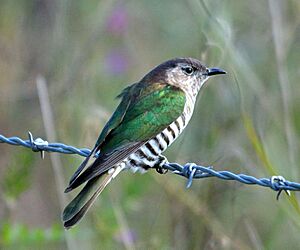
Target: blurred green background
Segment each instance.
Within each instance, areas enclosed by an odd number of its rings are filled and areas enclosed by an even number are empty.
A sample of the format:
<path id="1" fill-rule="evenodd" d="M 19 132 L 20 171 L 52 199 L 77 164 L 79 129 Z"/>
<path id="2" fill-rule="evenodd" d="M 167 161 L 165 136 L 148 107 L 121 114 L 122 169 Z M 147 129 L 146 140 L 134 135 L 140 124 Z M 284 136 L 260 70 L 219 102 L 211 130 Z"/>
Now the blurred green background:
<path id="1" fill-rule="evenodd" d="M 181 163 L 194 162 L 204 165 L 213 165 L 216 170 L 226 170 L 262 177 L 281 175 L 290 180 L 299 182 L 300 92 L 299 84 L 300 74 L 300 0 L 238 1 L 231 0 L 141 1 L 94 0 L 80 1 L 36 0 L 21 1 L 13 0 L 0 0 L 0 133 L 6 136 L 18 136 L 25 139 L 29 129 L 35 136 L 80 147 L 92 147 L 99 133 L 118 103 L 115 98 L 125 86 L 138 80 L 157 64 L 174 57 L 187 56 L 198 58 L 207 65 L 221 67 L 229 73 L 225 76 L 212 78 L 200 96 L 192 121 L 183 134 L 166 153 L 169 160 Z M 288 198 L 284 193 L 277 202 L 276 193 L 264 188 L 215 179 L 195 180 L 189 190 L 185 189 L 186 179 L 171 174 L 161 175 L 152 170 L 143 175 L 124 172 L 106 189 L 80 224 L 73 229 L 65 231 L 60 220 L 61 209 L 73 195 L 62 193 L 69 179 L 82 160 L 80 156 L 46 154 L 45 160 L 41 160 L 39 154 L 23 148 L 0 144 L 0 249 L 299 249 L 300 211 L 298 193 Z"/>

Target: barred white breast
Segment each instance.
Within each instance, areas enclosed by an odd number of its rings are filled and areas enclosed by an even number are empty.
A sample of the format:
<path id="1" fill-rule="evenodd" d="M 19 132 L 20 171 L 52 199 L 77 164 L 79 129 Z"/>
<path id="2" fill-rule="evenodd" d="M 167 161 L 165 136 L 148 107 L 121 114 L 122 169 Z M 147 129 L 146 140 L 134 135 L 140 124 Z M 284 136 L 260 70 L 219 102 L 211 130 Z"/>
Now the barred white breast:
<path id="1" fill-rule="evenodd" d="M 122 163 L 123 168 L 128 168 L 134 172 L 139 172 L 143 173 L 149 168 L 155 167 L 158 162 L 159 164 L 159 155 L 167 149 L 175 140 L 179 136 L 186 126 L 190 120 L 194 109 L 195 98 L 187 95 L 187 101 L 182 114 L 177 119 L 161 132 L 142 146 L 142 147 L 125 159 Z"/>

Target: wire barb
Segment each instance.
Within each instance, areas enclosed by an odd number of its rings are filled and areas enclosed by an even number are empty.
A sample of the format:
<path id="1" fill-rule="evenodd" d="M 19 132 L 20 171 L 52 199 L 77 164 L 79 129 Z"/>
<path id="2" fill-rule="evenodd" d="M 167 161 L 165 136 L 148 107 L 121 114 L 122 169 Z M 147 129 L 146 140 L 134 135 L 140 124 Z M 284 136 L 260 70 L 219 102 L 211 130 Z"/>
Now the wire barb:
<path id="1" fill-rule="evenodd" d="M 218 171 L 214 170 L 212 166 L 207 167 L 198 165 L 194 163 L 188 163 L 183 166 L 177 163 L 170 163 L 166 161 L 161 167 L 165 171 L 169 170 L 173 173 L 184 177 L 188 179 L 186 186 L 186 188 L 190 188 L 194 179 L 206 178 L 211 177 L 216 177 L 220 179 L 227 180 L 234 180 L 244 184 L 253 185 L 258 185 L 263 187 L 267 187 L 277 192 L 276 200 L 278 200 L 283 190 L 287 195 L 290 195 L 290 191 L 300 191 L 300 183 L 292 182 L 285 180 L 285 178 L 281 176 L 273 176 L 270 178 L 261 178 L 259 179 L 252 176 L 247 175 L 243 174 L 237 174 L 227 171 Z M 6 143 L 12 145 L 25 147 L 30 148 L 35 152 L 41 152 L 42 159 L 44 156 L 44 152 L 55 152 L 67 154 L 75 154 L 80 155 L 86 157 L 90 154 L 91 150 L 86 148 L 77 149 L 78 148 L 60 143 L 50 143 L 40 138 L 35 139 L 30 132 L 28 132 L 29 140 L 23 140 L 18 137 L 12 137 L 8 138 L 0 134 L 0 143 Z"/>
<path id="2" fill-rule="evenodd" d="M 188 180 L 186 186 L 187 189 L 191 187 L 194 176 L 197 170 L 195 167 L 197 165 L 194 163 L 188 163 L 183 169 L 183 173 L 187 176 Z"/>
<path id="3" fill-rule="evenodd" d="M 28 132 L 29 142 L 30 142 L 32 149 L 33 152 L 40 152 L 41 154 L 41 158 L 44 159 L 44 152 L 43 148 L 48 146 L 49 144 L 48 142 L 40 138 L 38 138 L 34 140 L 33 137 L 32 133 L 29 130 Z"/>
<path id="4" fill-rule="evenodd" d="M 283 190 L 284 192 L 285 190 L 285 193 L 289 196 L 291 195 L 290 191 L 285 189 L 281 188 L 282 185 L 285 185 L 286 180 L 285 179 L 283 176 L 272 176 L 270 180 L 271 186 L 271 187 L 274 191 L 278 191 L 276 198 L 278 201 L 281 194 Z"/>

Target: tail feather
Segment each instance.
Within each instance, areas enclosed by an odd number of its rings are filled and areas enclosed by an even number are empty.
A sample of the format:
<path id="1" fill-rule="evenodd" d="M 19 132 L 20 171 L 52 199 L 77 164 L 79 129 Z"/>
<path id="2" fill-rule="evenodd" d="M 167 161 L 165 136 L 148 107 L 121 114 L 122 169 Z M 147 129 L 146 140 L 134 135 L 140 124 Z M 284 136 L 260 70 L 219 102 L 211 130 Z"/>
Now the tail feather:
<path id="1" fill-rule="evenodd" d="M 88 156 L 85 159 L 78 168 L 75 172 L 71 178 L 69 182 L 69 185 L 74 181 L 83 170 L 85 168 L 91 157 L 91 156 L 95 156 L 95 154 L 97 147 L 95 146 Z"/>
<path id="2" fill-rule="evenodd" d="M 113 168 L 102 176 L 95 177 L 89 181 L 87 183 L 77 196 L 70 202 L 64 210 L 62 215 L 62 219 L 64 223 L 64 227 L 68 229 L 78 223 L 81 218 L 83 217 L 99 195 L 110 182 L 114 178 L 118 175 L 123 168 L 123 166 L 119 166 L 114 168 Z M 96 185 L 98 188 L 94 191 Z"/>

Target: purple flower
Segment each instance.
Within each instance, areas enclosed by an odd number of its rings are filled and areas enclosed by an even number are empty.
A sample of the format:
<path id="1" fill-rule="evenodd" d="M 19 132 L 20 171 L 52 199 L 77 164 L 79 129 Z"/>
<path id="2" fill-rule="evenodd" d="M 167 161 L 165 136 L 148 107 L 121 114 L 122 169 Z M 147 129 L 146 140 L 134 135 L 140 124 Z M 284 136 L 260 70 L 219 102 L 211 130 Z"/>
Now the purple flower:
<path id="1" fill-rule="evenodd" d="M 112 11 L 111 15 L 108 17 L 106 25 L 106 28 L 108 32 L 114 35 L 121 35 L 127 30 L 128 24 L 128 14 L 125 8 L 122 4 L 118 4 Z"/>

